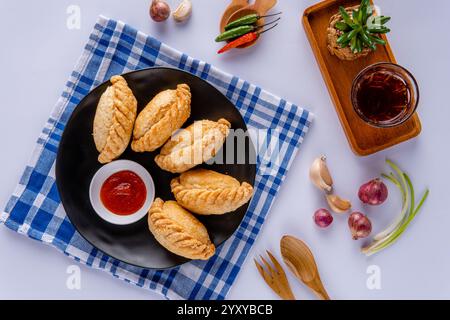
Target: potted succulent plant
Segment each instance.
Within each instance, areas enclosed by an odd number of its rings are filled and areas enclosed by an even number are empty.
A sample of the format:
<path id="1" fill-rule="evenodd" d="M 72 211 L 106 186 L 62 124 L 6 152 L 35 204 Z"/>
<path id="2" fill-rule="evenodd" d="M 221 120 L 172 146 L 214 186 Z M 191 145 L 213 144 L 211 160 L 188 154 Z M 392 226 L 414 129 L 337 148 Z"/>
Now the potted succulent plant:
<path id="1" fill-rule="evenodd" d="M 327 46 L 330 53 L 342 60 L 354 60 L 366 56 L 371 52 L 375 50 L 377 45 L 384 45 L 387 43 L 380 38 L 380 34 L 384 34 L 390 31 L 385 25 L 390 19 L 390 17 L 382 16 L 378 16 L 368 0 L 362 0 L 360 5 L 345 8 L 341 6 L 338 13 L 332 16 L 327 31 Z"/>

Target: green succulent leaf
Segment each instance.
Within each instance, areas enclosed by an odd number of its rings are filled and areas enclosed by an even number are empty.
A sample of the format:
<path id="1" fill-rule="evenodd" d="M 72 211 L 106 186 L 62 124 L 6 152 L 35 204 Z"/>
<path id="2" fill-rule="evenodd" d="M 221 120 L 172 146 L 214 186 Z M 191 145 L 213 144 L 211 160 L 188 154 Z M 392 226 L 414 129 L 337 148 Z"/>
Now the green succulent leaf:
<path id="1" fill-rule="evenodd" d="M 361 21 L 363 22 L 367 21 L 367 18 L 373 14 L 371 12 L 369 15 L 369 7 L 371 10 L 370 0 L 362 0 L 360 7 L 360 11 L 362 12 L 362 17 Z"/>
<path id="2" fill-rule="evenodd" d="M 368 19 L 367 8 L 365 8 L 361 7 L 360 10 L 361 14 L 361 18 L 362 24 L 366 23 L 367 19 Z"/>
<path id="3" fill-rule="evenodd" d="M 379 28 L 370 28 L 367 30 L 371 33 L 380 34 L 385 34 L 390 32 L 390 29 L 385 27 L 381 27 Z"/>
<path id="4" fill-rule="evenodd" d="M 351 51 L 355 53 L 356 51 L 357 53 L 357 39 L 358 38 L 355 37 L 351 38 L 350 43 L 350 45 Z"/>
<path id="5" fill-rule="evenodd" d="M 348 37 L 347 38 L 348 34 L 344 34 L 338 38 L 337 41 L 338 44 L 341 44 L 347 41 Z"/>
<path id="6" fill-rule="evenodd" d="M 360 26 L 360 24 L 354 23 L 353 22 L 350 26 L 353 30 L 354 28 L 354 30 L 359 28 Z"/>
<path id="7" fill-rule="evenodd" d="M 351 39 L 355 37 L 356 37 L 357 33 L 358 35 L 359 30 L 353 30 L 349 32 L 348 38 Z"/>
<path id="8" fill-rule="evenodd" d="M 376 51 L 376 44 L 383 45 L 387 43 L 377 35 L 389 33 L 390 29 L 384 26 L 392 18 L 384 16 L 374 16 L 374 10 L 369 0 L 362 0 L 359 8 L 352 10 L 350 14 L 344 7 L 340 6 L 339 11 L 342 17 L 342 21 L 337 22 L 335 26 L 336 29 L 345 33 L 338 38 L 337 43 L 343 48 L 349 46 L 353 53 L 357 53 L 362 52 L 366 47 Z"/>
<path id="9" fill-rule="evenodd" d="M 344 32 L 349 30 L 352 29 L 347 23 L 343 22 L 337 22 L 335 26 L 336 28 L 337 29 L 341 31 L 345 31 Z"/>
<path id="10" fill-rule="evenodd" d="M 346 40 L 346 41 L 338 45 L 342 48 L 345 48 L 349 46 L 350 42 L 350 40 Z"/>
<path id="11" fill-rule="evenodd" d="M 340 6 L 339 9 L 340 13 L 343 18 L 344 22 L 348 24 L 349 25 L 353 24 L 353 20 L 352 20 L 347 12 L 344 7 Z"/>
<path id="12" fill-rule="evenodd" d="M 385 24 L 392 19 L 390 18 L 392 17 L 382 16 L 377 16 L 373 18 L 375 19 L 374 20 L 376 24 L 384 25 Z"/>
<path id="13" fill-rule="evenodd" d="M 369 35 L 370 40 L 375 43 L 377 44 L 384 45 L 387 43 L 382 39 L 376 36 Z"/>
<path id="14" fill-rule="evenodd" d="M 346 32 L 348 33 L 345 33 L 341 36 L 338 38 L 337 42 L 340 46 L 340 47 L 344 48 L 348 46 L 350 42 L 351 39 L 349 37 L 350 32 Z"/>
<path id="15" fill-rule="evenodd" d="M 370 16 L 372 17 L 368 18 L 366 25 L 368 26 L 368 28 L 380 27 L 387 23 L 391 18 L 390 17 L 382 16 Z"/>
<path id="16" fill-rule="evenodd" d="M 376 16 L 371 16 L 367 19 L 366 24 L 368 26 L 372 26 L 376 24 L 375 20 L 376 18 Z"/>
<path id="17" fill-rule="evenodd" d="M 340 43 L 347 40 L 348 38 L 348 36 L 349 32 L 343 34 L 337 39 L 337 43 Z"/>
<path id="18" fill-rule="evenodd" d="M 362 42 L 360 38 L 355 38 L 357 39 L 356 42 L 356 50 L 358 53 L 362 52 L 363 48 Z"/>
<path id="19" fill-rule="evenodd" d="M 370 0 L 362 0 L 361 3 L 360 7 L 363 8 L 368 8 L 370 5 Z"/>
<path id="20" fill-rule="evenodd" d="M 358 21 L 359 19 L 360 24 L 364 24 L 365 22 L 364 16 L 364 12 L 363 8 L 361 8 L 357 11 L 358 17 Z"/>
<path id="21" fill-rule="evenodd" d="M 367 19 L 373 15 L 373 8 L 370 4 L 366 9 L 366 22 L 367 20 Z"/>
<path id="22" fill-rule="evenodd" d="M 376 46 L 365 31 L 361 32 L 361 38 L 365 46 L 371 48 L 369 49 L 375 50 L 376 48 Z"/>
<path id="23" fill-rule="evenodd" d="M 355 23 L 359 25 L 361 24 L 361 22 L 359 18 L 359 11 L 353 10 L 352 11 L 352 18 Z"/>

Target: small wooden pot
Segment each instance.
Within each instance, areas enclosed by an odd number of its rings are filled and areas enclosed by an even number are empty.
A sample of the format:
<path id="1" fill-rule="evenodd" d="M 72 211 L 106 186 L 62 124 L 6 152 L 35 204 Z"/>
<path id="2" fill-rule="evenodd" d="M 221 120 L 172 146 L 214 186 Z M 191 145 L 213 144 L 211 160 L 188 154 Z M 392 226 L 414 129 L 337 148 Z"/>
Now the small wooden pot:
<path id="1" fill-rule="evenodd" d="M 335 28 L 336 23 L 343 20 L 342 14 L 338 13 L 331 17 L 329 25 L 327 29 L 327 47 L 332 56 L 334 55 L 341 60 L 352 61 L 366 56 L 373 51 L 372 49 L 365 47 L 362 52 L 358 53 L 352 52 L 351 48 L 347 46 L 343 48 L 337 43 L 338 38 L 343 34 L 343 32 Z M 349 7 L 345 9 L 350 16 L 352 15 L 352 10 L 355 10 L 359 8 L 359 4 L 358 6 Z"/>

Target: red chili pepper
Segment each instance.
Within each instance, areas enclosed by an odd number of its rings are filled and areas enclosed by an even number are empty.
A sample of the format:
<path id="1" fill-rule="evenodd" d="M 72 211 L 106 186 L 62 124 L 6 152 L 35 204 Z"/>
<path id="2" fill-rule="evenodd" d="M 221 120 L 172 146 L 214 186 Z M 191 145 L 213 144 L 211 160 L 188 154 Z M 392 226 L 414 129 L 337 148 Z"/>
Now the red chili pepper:
<path id="1" fill-rule="evenodd" d="M 218 51 L 218 55 L 225 52 L 229 50 L 251 42 L 255 40 L 259 37 L 259 33 L 255 32 L 250 32 L 230 42 L 221 49 Z"/>
<path id="2" fill-rule="evenodd" d="M 219 54 L 223 53 L 233 48 L 236 48 L 242 45 L 255 41 L 261 34 L 266 32 L 276 27 L 279 24 L 275 24 L 275 25 L 265 30 L 261 30 L 250 32 L 230 42 L 217 52 Z M 275 22 L 279 20 L 274 21 Z"/>

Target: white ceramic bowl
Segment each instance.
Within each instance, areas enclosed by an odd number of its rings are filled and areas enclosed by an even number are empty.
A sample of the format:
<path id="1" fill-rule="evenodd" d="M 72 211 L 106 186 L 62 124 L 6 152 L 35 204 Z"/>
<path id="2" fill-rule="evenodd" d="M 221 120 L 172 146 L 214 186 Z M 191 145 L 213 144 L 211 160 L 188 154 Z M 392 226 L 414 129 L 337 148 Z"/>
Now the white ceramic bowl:
<path id="1" fill-rule="evenodd" d="M 127 160 L 116 160 L 101 167 L 94 176 L 91 181 L 89 192 L 91 204 L 98 215 L 107 222 L 118 225 L 127 225 L 138 221 L 146 215 L 154 199 L 155 193 L 155 189 L 153 179 L 147 170 L 139 164 L 135 162 Z M 100 197 L 100 193 L 103 183 L 112 175 L 123 170 L 128 170 L 133 172 L 139 176 L 145 184 L 147 195 L 145 202 L 141 209 L 130 215 L 118 215 L 113 213 L 106 208 L 102 202 Z"/>

